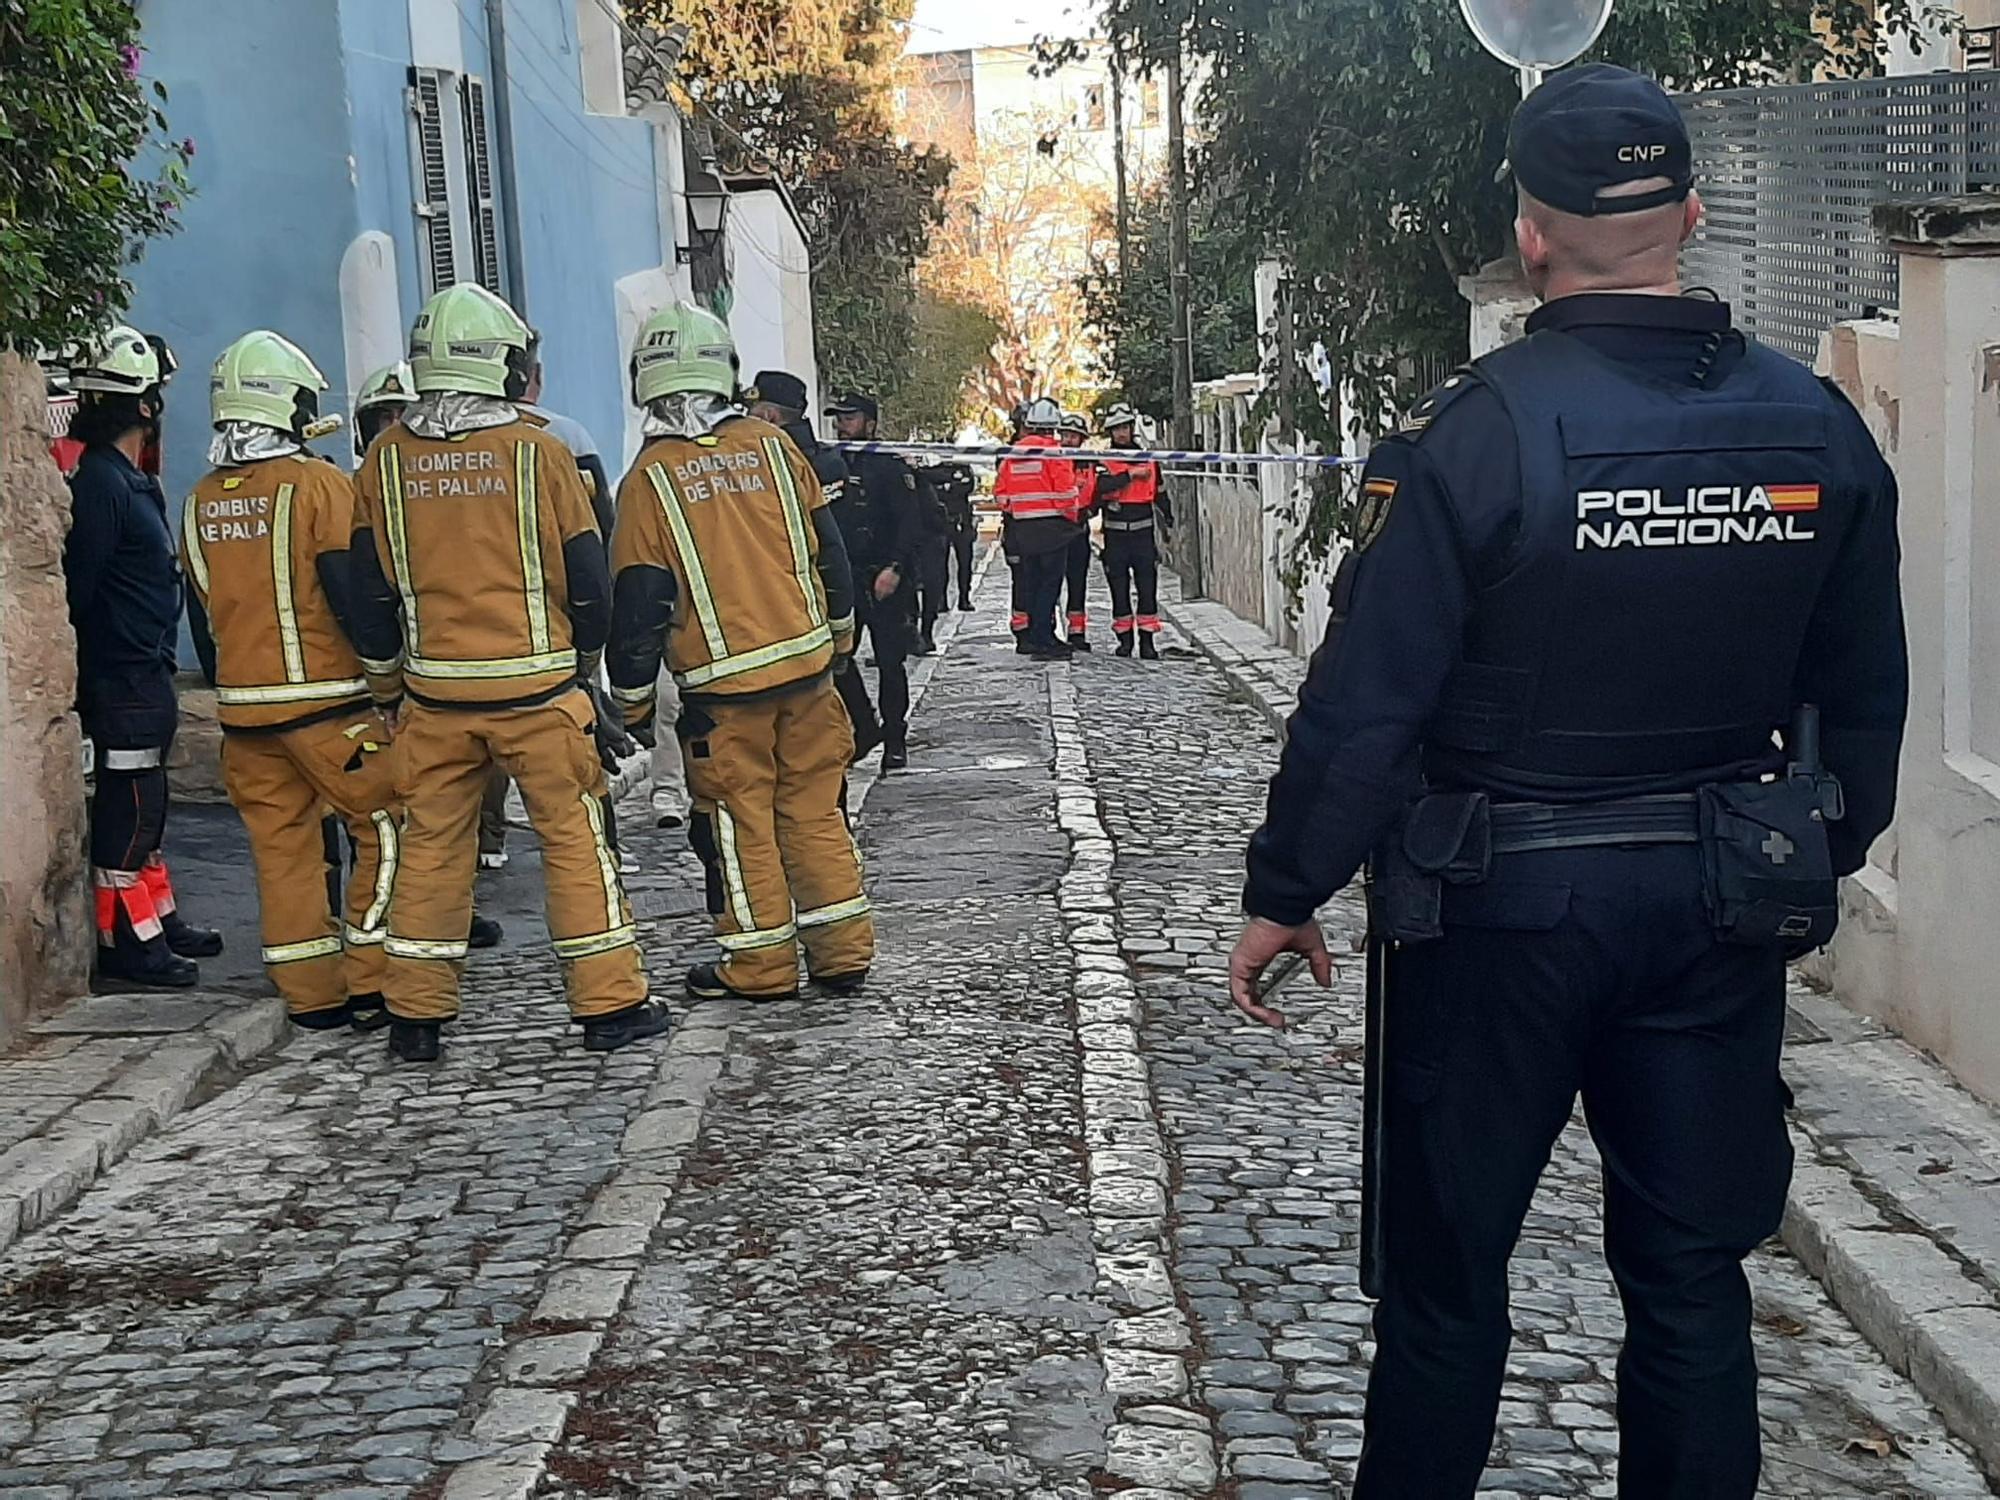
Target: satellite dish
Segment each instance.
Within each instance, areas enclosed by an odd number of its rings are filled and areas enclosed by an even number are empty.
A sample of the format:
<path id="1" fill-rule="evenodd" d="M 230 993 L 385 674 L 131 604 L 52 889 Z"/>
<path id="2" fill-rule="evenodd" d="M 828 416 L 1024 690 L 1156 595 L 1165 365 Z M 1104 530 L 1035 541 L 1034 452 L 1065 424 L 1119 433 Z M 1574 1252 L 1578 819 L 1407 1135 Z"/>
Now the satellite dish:
<path id="1" fill-rule="evenodd" d="M 1488 51 L 1520 72 L 1524 96 L 1536 87 L 1547 70 L 1564 66 L 1589 50 L 1601 34 L 1611 15 L 1612 0 L 1460 0 L 1461 11 L 1478 41 Z"/>

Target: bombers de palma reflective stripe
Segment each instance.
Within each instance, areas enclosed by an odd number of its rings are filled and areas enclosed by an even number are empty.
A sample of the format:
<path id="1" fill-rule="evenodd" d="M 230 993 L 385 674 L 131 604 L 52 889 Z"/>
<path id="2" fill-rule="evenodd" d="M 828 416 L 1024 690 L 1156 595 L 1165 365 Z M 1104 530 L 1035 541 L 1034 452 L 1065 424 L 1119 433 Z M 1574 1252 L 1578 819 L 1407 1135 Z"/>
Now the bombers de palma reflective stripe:
<path id="1" fill-rule="evenodd" d="M 210 574 L 199 531 L 198 506 L 194 497 L 190 495 L 183 505 L 182 529 L 189 567 L 202 594 L 206 595 L 210 586 Z"/>
<path id="2" fill-rule="evenodd" d="M 616 861 L 607 839 L 602 805 L 596 795 L 586 790 L 580 797 L 592 835 L 605 901 L 607 929 L 616 928 L 627 923 L 628 914 L 623 900 Z"/>
<path id="3" fill-rule="evenodd" d="M 416 596 L 411 579 L 400 453 L 394 440 L 381 444 L 378 467 L 382 499 L 388 525 L 388 537 L 394 581 L 402 601 L 404 643 L 406 656 L 418 651 L 421 639 Z"/>
<path id="4" fill-rule="evenodd" d="M 386 938 L 385 922 L 400 862 L 400 825 L 386 810 L 375 810 L 370 816 L 378 840 L 378 863 L 372 901 L 364 914 L 361 929 L 347 928 L 349 939 L 362 944 L 379 944 Z"/>
<path id="5" fill-rule="evenodd" d="M 829 625 L 822 624 L 804 634 L 760 648 L 675 674 L 676 683 L 685 688 L 693 688 L 811 653 L 832 643 L 833 631 Z"/>
<path id="6" fill-rule="evenodd" d="M 296 682 L 280 685 L 243 687 L 219 686 L 215 689 L 217 703 L 221 706 L 243 706 L 296 703 L 354 698 L 366 693 L 369 689 L 366 680 L 358 678 L 321 682 Z"/>
<path id="7" fill-rule="evenodd" d="M 797 937 L 797 925 L 787 921 L 779 927 L 726 934 L 717 934 L 716 940 L 727 953 L 740 953 L 778 946 L 795 941 Z"/>
<path id="8" fill-rule="evenodd" d="M 748 931 L 754 928 L 755 920 L 741 866 L 735 831 L 735 820 L 725 805 L 718 803 L 715 810 L 716 833 L 732 915 L 739 929 Z"/>
<path id="9" fill-rule="evenodd" d="M 826 623 L 823 603 L 813 570 L 813 560 L 807 536 L 807 522 L 792 473 L 778 438 L 768 437 L 761 440 L 767 462 L 776 479 L 794 561 L 794 574 L 808 617 L 815 626 Z"/>
<path id="10" fill-rule="evenodd" d="M 265 946 L 261 949 L 261 958 L 264 965 L 275 966 L 309 960 L 340 956 L 343 951 L 342 941 L 337 935 L 279 945 Z"/>
<path id="11" fill-rule="evenodd" d="M 551 648 L 546 595 L 546 583 L 541 552 L 538 495 L 539 451 L 532 443 L 518 442 L 515 449 L 516 487 L 516 517 L 524 583 L 524 596 L 529 628 L 531 653 L 538 656 L 548 654 Z"/>
<path id="12" fill-rule="evenodd" d="M 442 660 L 413 656 L 406 657 L 404 665 L 409 675 L 439 679 L 490 680 L 535 676 L 558 670 L 575 671 L 579 662 L 573 648 L 536 655 L 473 660 Z"/>
<path id="13" fill-rule="evenodd" d="M 628 924 L 607 932 L 552 940 L 552 948 L 559 958 L 574 961 L 613 951 L 636 944 L 636 926 Z"/>
<path id="14" fill-rule="evenodd" d="M 271 550 L 274 596 L 286 682 L 302 685 L 308 680 L 293 588 L 292 555 L 292 513 L 296 487 L 288 482 L 279 485 L 275 498 Z"/>
<path id="15" fill-rule="evenodd" d="M 863 894 L 853 898 L 814 909 L 798 911 L 796 919 L 797 926 L 802 929 L 831 925 L 868 914 L 872 909 L 869 899 Z"/>
<path id="16" fill-rule="evenodd" d="M 421 960 L 452 961 L 464 959 L 469 951 L 469 940 L 432 940 L 405 938 L 391 934 L 386 938 L 384 946 L 387 955 L 395 958 Z"/>
<path id="17" fill-rule="evenodd" d="M 696 546 L 678 493 L 662 464 L 654 463 L 647 468 L 647 476 L 658 496 L 664 517 L 672 533 L 686 571 L 694 610 L 712 661 L 716 663 L 727 658 L 728 648 L 702 559 Z"/>

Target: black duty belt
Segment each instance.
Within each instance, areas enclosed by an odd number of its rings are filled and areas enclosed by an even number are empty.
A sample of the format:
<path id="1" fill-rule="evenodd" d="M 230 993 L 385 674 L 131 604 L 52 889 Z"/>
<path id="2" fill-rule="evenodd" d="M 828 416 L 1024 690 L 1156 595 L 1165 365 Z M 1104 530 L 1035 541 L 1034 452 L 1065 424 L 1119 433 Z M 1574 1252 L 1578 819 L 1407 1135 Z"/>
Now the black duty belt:
<path id="1" fill-rule="evenodd" d="M 1693 792 L 1644 796 L 1608 802 L 1575 804 L 1493 803 L 1489 809 L 1493 853 L 1632 845 L 1691 844 L 1699 842 L 1698 798 Z"/>

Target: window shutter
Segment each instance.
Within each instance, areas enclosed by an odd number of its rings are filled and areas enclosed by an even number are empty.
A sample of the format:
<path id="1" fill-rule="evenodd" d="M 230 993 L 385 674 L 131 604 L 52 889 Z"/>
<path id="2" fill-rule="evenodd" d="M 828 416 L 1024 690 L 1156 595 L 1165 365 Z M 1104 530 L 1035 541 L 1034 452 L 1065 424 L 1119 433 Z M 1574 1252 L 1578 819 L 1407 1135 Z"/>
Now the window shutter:
<path id="1" fill-rule="evenodd" d="M 468 75 L 461 80 L 463 131 L 469 203 L 473 279 L 497 294 L 504 295 L 498 241 L 498 232 L 490 156 L 485 85 L 482 79 Z"/>
<path id="2" fill-rule="evenodd" d="M 423 253 L 427 295 L 454 284 L 458 279 L 450 197 L 450 176 L 447 163 L 442 108 L 445 75 L 436 69 L 416 68 L 411 70 L 411 105 L 415 123 L 417 161 L 415 210 Z"/>

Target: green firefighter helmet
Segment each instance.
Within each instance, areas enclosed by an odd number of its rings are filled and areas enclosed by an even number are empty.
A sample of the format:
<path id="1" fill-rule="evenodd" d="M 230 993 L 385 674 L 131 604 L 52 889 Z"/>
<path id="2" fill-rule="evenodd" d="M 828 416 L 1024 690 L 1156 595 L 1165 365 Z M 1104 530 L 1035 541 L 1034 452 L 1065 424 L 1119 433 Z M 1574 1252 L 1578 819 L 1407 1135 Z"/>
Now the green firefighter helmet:
<path id="1" fill-rule="evenodd" d="M 213 364 L 210 382 L 211 419 L 216 426 L 232 420 L 255 423 L 298 435 L 317 415 L 319 393 L 327 389 L 327 380 L 309 357 L 293 343 L 270 330 L 252 330 L 226 347 Z"/>
<path id="2" fill-rule="evenodd" d="M 638 333 L 629 367 L 634 403 L 643 408 L 664 395 L 699 392 L 731 396 L 736 386 L 735 350 L 727 324 L 711 312 L 683 301 L 660 311 L 647 320 Z"/>
<path id="3" fill-rule="evenodd" d="M 424 305 L 411 329 L 409 363 L 417 391 L 481 394 L 508 399 L 520 399 L 533 366 L 535 338 L 528 324 L 501 298 L 477 283 L 460 283 L 437 293 Z"/>
<path id="4" fill-rule="evenodd" d="M 354 411 L 357 417 L 362 413 L 378 407 L 407 405 L 416 399 L 416 390 L 410 365 L 407 361 L 399 360 L 375 371 L 366 378 L 355 396 Z"/>
<path id="5" fill-rule="evenodd" d="M 164 382 L 174 370 L 169 356 L 163 357 L 165 346 L 130 325 L 116 324 L 77 351 L 70 364 L 69 387 L 76 392 L 93 391 L 140 396 Z"/>

